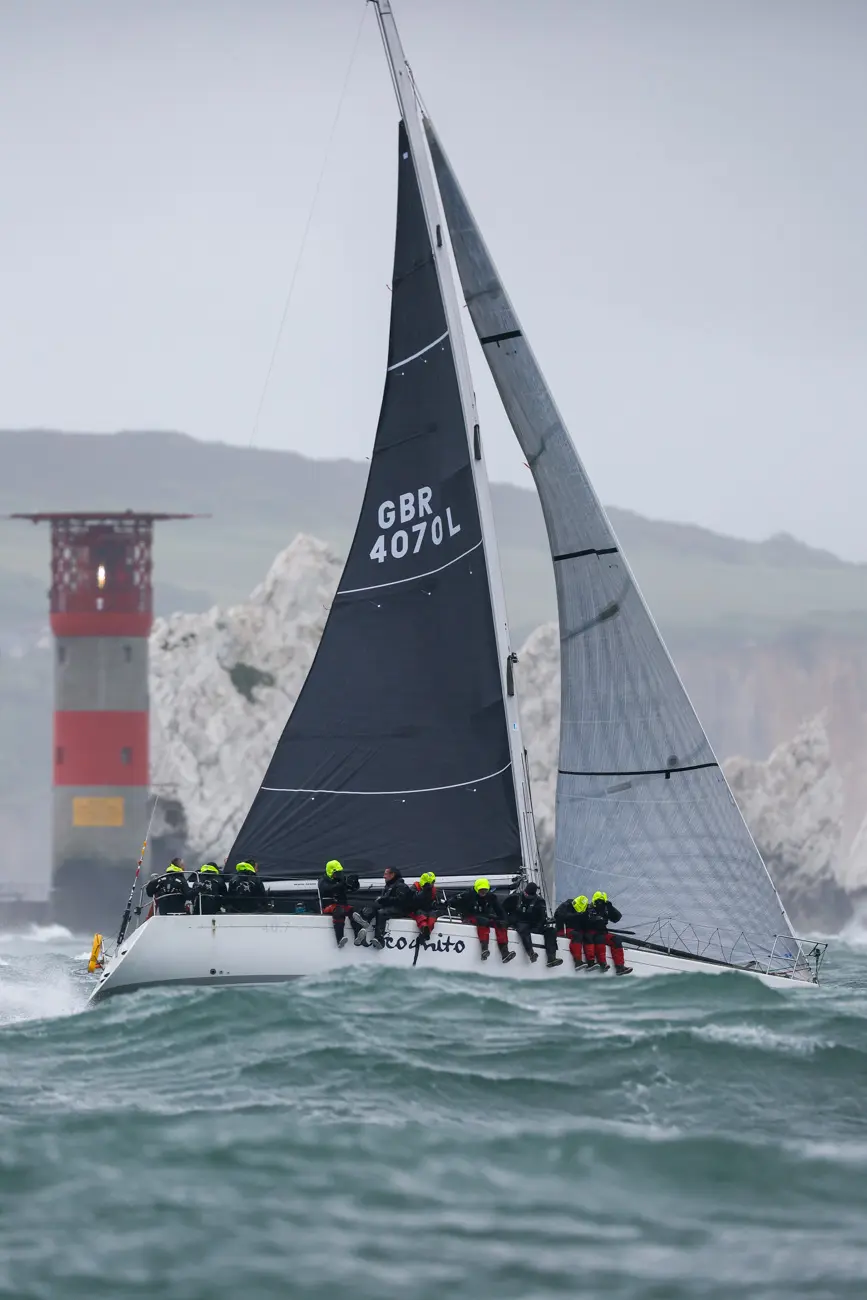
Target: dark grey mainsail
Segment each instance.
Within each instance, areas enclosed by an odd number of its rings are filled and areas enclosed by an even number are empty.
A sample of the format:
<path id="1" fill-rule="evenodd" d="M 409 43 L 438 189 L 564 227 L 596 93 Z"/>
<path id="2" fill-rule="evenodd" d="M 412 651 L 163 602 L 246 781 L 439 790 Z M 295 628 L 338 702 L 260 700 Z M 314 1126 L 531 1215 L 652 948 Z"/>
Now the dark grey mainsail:
<path id="1" fill-rule="evenodd" d="M 501 398 L 535 480 L 544 515 L 555 572 L 561 641 L 561 731 L 556 813 L 556 887 L 558 898 L 603 889 L 616 899 L 627 925 L 643 936 L 693 951 L 717 951 L 739 961 L 749 957 L 749 945 L 737 938 L 742 931 L 753 946 L 785 952 L 791 929 L 781 902 L 555 404 L 466 201 L 429 119 L 425 123 L 444 211 L 465 299 Z"/>

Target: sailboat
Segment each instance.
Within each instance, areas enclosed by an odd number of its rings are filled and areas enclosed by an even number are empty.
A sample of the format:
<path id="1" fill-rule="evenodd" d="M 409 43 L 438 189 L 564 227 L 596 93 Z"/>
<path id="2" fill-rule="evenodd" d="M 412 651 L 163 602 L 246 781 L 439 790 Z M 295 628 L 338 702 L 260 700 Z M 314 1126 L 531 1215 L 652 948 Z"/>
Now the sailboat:
<path id="1" fill-rule="evenodd" d="M 798 940 L 567 431 L 416 87 L 401 44 L 390 0 L 373 1 L 399 108 L 397 220 L 385 385 L 366 489 L 349 554 L 313 664 L 230 854 L 229 863 L 256 858 L 266 884 L 264 911 L 152 915 L 128 934 L 123 925 L 114 954 L 93 953 L 102 968 L 93 999 L 156 985 L 262 983 L 363 965 L 482 972 L 489 978 L 576 978 L 572 963 L 481 962 L 475 931 L 447 910 L 424 942 L 411 918 L 391 920 L 384 948 L 336 944 L 331 919 L 317 905 L 316 878 L 334 857 L 360 878 L 361 895 L 379 892 L 383 867 L 398 866 L 408 881 L 433 870 L 444 903 L 483 875 L 495 890 L 535 881 L 547 902 L 608 889 L 623 914 L 623 939 L 635 974 L 739 971 L 775 985 L 816 983 L 825 945 Z M 554 862 L 543 871 L 536 842 L 528 767 L 518 710 L 516 656 L 511 644 L 481 434 L 462 320 L 463 299 L 541 500 L 556 581 L 561 647 L 561 727 Z"/>

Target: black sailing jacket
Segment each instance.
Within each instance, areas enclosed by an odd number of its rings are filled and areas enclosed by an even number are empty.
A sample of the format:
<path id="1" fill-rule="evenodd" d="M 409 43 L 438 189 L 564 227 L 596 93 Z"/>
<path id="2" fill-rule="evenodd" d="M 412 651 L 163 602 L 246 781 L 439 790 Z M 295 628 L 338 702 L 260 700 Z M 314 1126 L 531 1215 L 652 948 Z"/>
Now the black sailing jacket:
<path id="1" fill-rule="evenodd" d="M 148 897 L 164 897 L 175 895 L 186 897 L 190 895 L 190 888 L 185 875 L 182 871 L 174 872 L 175 871 L 162 874 L 149 880 L 144 888 Z"/>
<path id="2" fill-rule="evenodd" d="M 238 872 L 228 878 L 228 890 L 230 895 L 241 896 L 264 896 L 266 892 L 265 885 L 254 872 Z"/>
<path id="3" fill-rule="evenodd" d="M 426 915 L 432 915 L 438 910 L 437 895 L 437 888 L 435 884 L 425 884 L 415 883 L 412 889 L 414 897 L 414 907 L 417 912 Z"/>
<path id="4" fill-rule="evenodd" d="M 317 884 L 320 897 L 323 904 L 335 903 L 346 906 L 348 902 L 348 893 L 359 889 L 359 878 L 355 875 L 342 872 L 329 877 L 326 873 L 319 877 Z"/>
<path id="5" fill-rule="evenodd" d="M 574 909 L 572 899 L 567 899 L 557 907 L 554 913 L 554 922 L 560 928 L 585 932 L 596 929 L 598 925 L 598 919 L 591 912 L 589 908 L 583 912 L 578 912 Z"/>
<path id="6" fill-rule="evenodd" d="M 400 873 L 396 873 L 393 879 L 387 884 L 376 900 L 376 907 L 381 908 L 414 910 L 415 904 L 415 892 L 406 883 Z"/>
<path id="7" fill-rule="evenodd" d="M 529 896 L 522 891 L 515 891 L 506 898 L 504 908 L 507 917 L 517 925 L 524 925 L 536 932 L 542 932 L 548 923 L 547 910 L 543 898 L 538 894 Z"/>
<path id="8" fill-rule="evenodd" d="M 590 904 L 587 910 L 587 914 L 589 921 L 589 927 L 599 933 L 607 933 L 608 923 L 618 923 L 622 918 L 622 914 L 610 901 L 600 900 L 599 902 Z"/>
<path id="9" fill-rule="evenodd" d="M 452 903 L 462 916 L 504 923 L 506 919 L 501 902 L 492 889 L 485 895 L 476 893 L 474 889 L 469 889 L 455 896 Z"/>

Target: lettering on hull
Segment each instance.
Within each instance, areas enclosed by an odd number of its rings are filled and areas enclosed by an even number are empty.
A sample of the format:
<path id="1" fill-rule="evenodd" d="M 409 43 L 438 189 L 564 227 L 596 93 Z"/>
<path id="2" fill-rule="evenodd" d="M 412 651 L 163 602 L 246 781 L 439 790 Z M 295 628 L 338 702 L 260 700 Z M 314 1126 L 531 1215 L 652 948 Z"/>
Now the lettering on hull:
<path id="1" fill-rule="evenodd" d="M 466 944 L 463 939 L 455 939 L 450 935 L 440 936 L 430 939 L 423 939 L 420 945 L 423 950 L 460 954 L 465 951 Z M 412 952 L 416 948 L 417 938 L 401 935 L 396 937 L 386 934 L 384 942 L 386 948 L 401 951 L 408 948 Z"/>

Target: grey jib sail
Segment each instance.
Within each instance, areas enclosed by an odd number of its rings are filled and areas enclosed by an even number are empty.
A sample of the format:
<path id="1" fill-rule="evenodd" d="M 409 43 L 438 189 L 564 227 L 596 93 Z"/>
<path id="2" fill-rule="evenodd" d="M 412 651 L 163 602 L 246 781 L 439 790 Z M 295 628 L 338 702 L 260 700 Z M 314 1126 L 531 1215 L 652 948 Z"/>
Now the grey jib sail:
<path id="1" fill-rule="evenodd" d="M 624 925 L 693 950 L 731 951 L 738 930 L 763 947 L 791 933 L 782 905 L 556 407 L 464 197 L 430 122 L 425 123 L 465 300 L 510 421 L 532 472 L 542 505 L 555 572 L 561 640 L 561 731 L 556 813 L 556 887 L 559 898 L 606 889 L 624 913 Z M 745 945 L 736 942 L 733 957 L 747 957 Z"/>
<path id="2" fill-rule="evenodd" d="M 520 865 L 518 820 L 481 527 L 451 344 L 412 159 L 401 122 L 397 224 L 387 375 L 368 481 L 355 536 L 314 662 L 232 852 L 232 858 L 255 856 L 265 870 L 303 878 L 321 870 L 332 856 L 361 873 L 396 865 L 413 874 L 430 868 L 440 876 L 511 871 Z"/>

